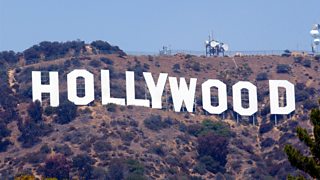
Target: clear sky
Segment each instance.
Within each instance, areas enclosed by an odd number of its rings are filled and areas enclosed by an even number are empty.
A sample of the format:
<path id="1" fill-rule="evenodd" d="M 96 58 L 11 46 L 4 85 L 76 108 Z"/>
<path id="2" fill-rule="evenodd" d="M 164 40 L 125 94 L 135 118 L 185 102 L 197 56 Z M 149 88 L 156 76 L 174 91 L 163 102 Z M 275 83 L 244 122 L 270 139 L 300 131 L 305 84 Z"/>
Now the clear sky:
<path id="1" fill-rule="evenodd" d="M 231 50 L 276 50 L 289 49 L 310 50 L 311 38 L 309 32 L 313 24 L 320 23 L 320 0 L 314 0 L 212 0 L 104 0 L 0 0 L 0 51 L 5 50 L 21 51 L 44 40 L 55 41 L 64 41 L 80 39 L 89 42 L 96 40 L 105 40 L 127 51 L 157 52 L 164 45 L 171 45 L 172 49 L 195 50 L 204 50 L 204 42 L 207 38 L 210 31 L 213 31 L 215 38 L 228 44 Z"/>

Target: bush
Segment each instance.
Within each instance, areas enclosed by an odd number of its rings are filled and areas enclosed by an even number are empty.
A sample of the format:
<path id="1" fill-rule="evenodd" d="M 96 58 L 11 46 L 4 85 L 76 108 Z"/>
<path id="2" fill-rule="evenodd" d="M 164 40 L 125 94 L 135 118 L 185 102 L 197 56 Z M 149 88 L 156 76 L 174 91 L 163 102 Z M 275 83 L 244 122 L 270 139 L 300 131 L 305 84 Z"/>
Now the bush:
<path id="1" fill-rule="evenodd" d="M 137 74 L 137 78 L 139 79 L 143 78 L 143 72 L 147 72 L 149 68 L 149 66 L 141 65 L 141 63 L 135 56 L 135 65 L 133 67 L 129 67 L 128 69 L 129 71 L 133 71 Z"/>
<path id="2" fill-rule="evenodd" d="M 270 112 L 270 106 L 268 105 L 266 106 L 262 109 L 261 110 L 261 116 L 267 116 Z"/>
<path id="3" fill-rule="evenodd" d="M 89 65 L 95 68 L 101 67 L 101 62 L 97 60 L 93 60 L 89 62 Z"/>
<path id="4" fill-rule="evenodd" d="M 283 54 L 280 56 L 285 57 L 290 57 L 291 55 L 291 51 L 287 50 L 285 50 Z"/>
<path id="5" fill-rule="evenodd" d="M 70 66 L 71 68 L 71 61 L 70 60 L 66 60 L 64 63 L 64 70 L 67 70 Z"/>
<path id="6" fill-rule="evenodd" d="M 304 58 L 300 56 L 298 57 L 294 57 L 294 62 L 297 63 L 301 63 L 303 59 Z"/>
<path id="7" fill-rule="evenodd" d="M 270 123 L 266 123 L 268 124 L 263 124 L 260 126 L 259 133 L 262 134 L 266 133 L 273 129 L 273 125 Z"/>
<path id="8" fill-rule="evenodd" d="M 14 51 L 3 51 L 1 52 L 0 53 L 0 61 L 2 62 L 6 61 L 5 62 L 11 63 L 9 64 L 16 63 L 17 63 L 19 59 L 18 57 L 18 53 L 17 55 Z"/>
<path id="9" fill-rule="evenodd" d="M 259 73 L 256 78 L 257 82 L 258 81 L 268 80 L 268 74 L 266 73 Z"/>
<path id="10" fill-rule="evenodd" d="M 303 66 L 309 68 L 311 67 L 311 60 L 310 60 L 306 59 L 308 60 L 304 60 L 302 63 Z"/>
<path id="11" fill-rule="evenodd" d="M 305 101 L 304 101 L 303 105 L 304 109 L 309 110 L 314 109 L 318 107 L 318 102 L 313 100 L 307 100 Z"/>
<path id="12" fill-rule="evenodd" d="M 307 91 L 303 90 L 298 90 L 296 93 L 295 100 L 296 102 L 300 102 L 305 100 L 309 98 L 309 93 Z"/>
<path id="13" fill-rule="evenodd" d="M 204 164 L 206 169 L 211 172 L 216 173 L 220 172 L 224 173 L 225 172 L 225 168 L 217 161 L 212 157 L 210 156 L 203 156 L 199 159 L 202 164 Z"/>
<path id="14" fill-rule="evenodd" d="M 208 119 L 206 119 L 200 124 L 193 124 L 188 126 L 187 128 L 187 132 L 192 135 L 197 136 L 197 137 L 208 133 L 210 132 L 220 136 L 229 137 L 235 136 L 234 135 L 234 133 L 230 131 L 230 130 L 227 124 L 222 122 L 215 122 Z"/>
<path id="15" fill-rule="evenodd" d="M 66 101 L 62 103 L 57 107 L 57 116 L 55 120 L 55 121 L 60 124 L 66 124 L 72 121 L 76 117 L 77 113 L 77 107 L 74 103 L 67 101 Z"/>
<path id="16" fill-rule="evenodd" d="M 208 119 L 202 122 L 203 129 L 199 135 L 205 134 L 211 132 L 219 136 L 227 137 L 231 137 L 234 136 L 234 133 L 230 131 L 230 130 L 227 124 L 222 122 L 215 122 Z"/>
<path id="17" fill-rule="evenodd" d="M 4 122 L 0 122 L 0 139 L 5 137 L 9 136 L 11 132 L 7 127 L 7 126 Z"/>
<path id="18" fill-rule="evenodd" d="M 167 128 L 168 126 L 168 124 L 164 121 L 162 119 L 160 115 L 151 115 L 151 116 L 145 119 L 144 122 L 145 127 L 147 127 L 149 129 L 156 131 L 158 131 L 164 128 Z"/>
<path id="19" fill-rule="evenodd" d="M 278 64 L 277 67 L 277 73 L 290 73 L 291 69 L 291 67 L 289 65 L 285 64 Z"/>
<path id="20" fill-rule="evenodd" d="M 110 163 L 110 166 L 108 168 L 108 177 L 111 179 L 115 179 L 119 180 L 124 178 L 125 165 L 124 165 L 123 161 L 122 161 L 119 159 L 112 159 Z"/>
<path id="21" fill-rule="evenodd" d="M 42 137 L 50 134 L 53 130 L 52 126 L 51 125 L 43 124 L 45 123 L 36 124 L 33 122 L 28 121 L 18 127 L 21 132 L 20 136 L 18 138 L 18 142 L 19 140 L 22 144 L 22 147 L 27 148 L 29 148 L 41 141 L 40 137 Z"/>
<path id="22" fill-rule="evenodd" d="M 62 144 L 64 145 L 57 145 L 53 148 L 54 152 L 62 154 L 65 156 L 69 156 L 73 154 L 73 153 L 71 149 L 67 144 Z"/>
<path id="23" fill-rule="evenodd" d="M 56 154 L 48 157 L 45 162 L 45 164 L 43 167 L 43 172 L 45 177 L 48 178 L 67 179 L 69 179 L 70 163 L 64 156 L 60 154 Z"/>
<path id="24" fill-rule="evenodd" d="M 82 65 L 79 59 L 73 58 L 71 60 L 72 65 L 76 67 L 81 67 Z"/>
<path id="25" fill-rule="evenodd" d="M 264 148 L 270 147 L 274 145 L 275 143 L 275 142 L 272 138 L 269 138 L 265 139 L 265 140 L 261 142 L 261 146 Z"/>
<path id="26" fill-rule="evenodd" d="M 194 136 L 198 136 L 203 130 L 204 129 L 202 125 L 198 124 L 194 124 L 187 126 L 187 132 L 192 135 Z"/>
<path id="27" fill-rule="evenodd" d="M 116 112 L 117 108 L 116 110 L 117 105 L 115 104 L 111 104 L 113 103 L 106 105 L 107 111 L 112 112 Z"/>
<path id="28" fill-rule="evenodd" d="M 209 156 L 213 158 L 213 159 L 217 161 L 223 166 L 226 164 L 227 160 L 226 160 L 228 152 L 228 148 L 227 148 L 229 141 L 226 137 L 220 136 L 215 134 L 211 132 L 208 133 L 200 136 L 197 140 L 198 144 L 197 149 L 198 152 L 200 157 L 205 156 Z"/>
<path id="29" fill-rule="evenodd" d="M 154 145 L 150 147 L 150 150 L 151 152 L 160 156 L 165 156 L 166 154 L 166 153 L 163 147 L 165 145 Z"/>
<path id="30" fill-rule="evenodd" d="M 99 59 L 104 63 L 108 65 L 113 65 L 114 63 L 111 59 L 103 57 Z"/>
<path id="31" fill-rule="evenodd" d="M 206 165 L 202 163 L 199 163 L 196 165 L 195 166 L 193 169 L 194 172 L 200 174 L 200 175 L 204 175 L 206 172 Z"/>
<path id="32" fill-rule="evenodd" d="M 46 144 L 45 144 L 41 146 L 39 152 L 43 154 L 47 154 L 51 152 L 51 148 Z"/>
<path id="33" fill-rule="evenodd" d="M 30 48 L 26 49 L 23 53 L 28 65 L 29 64 L 38 62 L 42 54 L 43 56 L 44 54 L 45 60 L 50 60 L 58 58 L 63 57 L 69 53 L 71 49 L 75 51 L 75 55 L 78 55 L 80 52 L 84 47 L 84 41 L 71 41 L 65 42 L 59 43 L 61 42 L 54 42 L 45 41 L 41 42 L 37 45 L 35 45 Z"/>
<path id="34" fill-rule="evenodd" d="M 106 141 L 100 140 L 98 141 L 97 141 L 93 144 L 93 148 L 96 153 L 100 153 L 107 152 L 111 150 L 112 150 L 112 148 L 111 144 Z"/>
<path id="35" fill-rule="evenodd" d="M 8 146 L 14 143 L 12 143 L 12 142 L 7 139 L 3 140 L 2 139 L 1 137 L 0 139 L 0 152 L 4 152 L 7 151 Z"/>
<path id="36" fill-rule="evenodd" d="M 180 73 L 180 64 L 174 64 L 172 68 L 173 72 L 178 73 Z"/>
<path id="37" fill-rule="evenodd" d="M 199 62 L 193 62 L 192 67 L 193 70 L 197 72 L 200 72 L 201 71 L 201 67 Z"/>
<path id="38" fill-rule="evenodd" d="M 132 132 L 122 132 L 120 135 L 122 140 L 126 142 L 130 142 L 135 138 L 135 134 Z"/>
<path id="39" fill-rule="evenodd" d="M 44 113 L 46 116 L 49 116 L 55 113 L 56 113 L 56 108 L 51 106 L 49 106 L 45 108 Z"/>
<path id="40" fill-rule="evenodd" d="M 94 40 L 91 44 L 91 46 L 95 48 L 100 51 L 100 53 L 108 54 L 117 53 L 121 55 L 127 55 L 117 46 L 111 46 L 108 42 L 99 40 L 95 41 Z"/>
<path id="41" fill-rule="evenodd" d="M 84 154 L 80 154 L 72 158 L 73 163 L 73 167 L 77 169 L 78 170 L 81 177 L 86 178 L 90 178 L 90 177 L 92 170 L 93 167 L 92 166 L 96 161 L 89 156 L 90 155 Z"/>
<path id="42" fill-rule="evenodd" d="M 43 110 L 41 104 L 39 100 L 34 101 L 36 102 L 31 102 L 27 110 L 29 115 L 35 123 L 41 122 L 42 120 L 42 114 Z"/>

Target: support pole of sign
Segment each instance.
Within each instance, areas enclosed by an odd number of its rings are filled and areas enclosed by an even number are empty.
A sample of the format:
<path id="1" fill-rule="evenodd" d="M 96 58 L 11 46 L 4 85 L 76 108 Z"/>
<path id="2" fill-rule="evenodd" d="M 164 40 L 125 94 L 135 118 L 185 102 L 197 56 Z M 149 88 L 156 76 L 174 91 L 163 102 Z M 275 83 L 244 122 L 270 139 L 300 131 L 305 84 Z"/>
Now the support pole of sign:
<path id="1" fill-rule="evenodd" d="M 147 99 L 147 87 L 145 83 L 145 99 Z"/>
<path id="2" fill-rule="evenodd" d="M 237 125 L 239 122 L 239 117 L 237 113 Z"/>
<path id="3" fill-rule="evenodd" d="M 195 96 L 194 103 L 194 112 L 196 115 L 196 109 L 197 111 L 196 107 L 197 109 L 196 98 Z"/>
<path id="4" fill-rule="evenodd" d="M 167 88 L 167 83 L 165 86 L 165 91 L 166 105 L 166 111 L 170 110 L 169 109 L 168 99 Z"/>
<path id="5" fill-rule="evenodd" d="M 275 124 L 277 127 L 277 115 L 275 113 Z"/>
<path id="6" fill-rule="evenodd" d="M 182 104 L 182 111 L 185 112 L 185 108 L 183 107 L 185 107 L 183 102 Z"/>

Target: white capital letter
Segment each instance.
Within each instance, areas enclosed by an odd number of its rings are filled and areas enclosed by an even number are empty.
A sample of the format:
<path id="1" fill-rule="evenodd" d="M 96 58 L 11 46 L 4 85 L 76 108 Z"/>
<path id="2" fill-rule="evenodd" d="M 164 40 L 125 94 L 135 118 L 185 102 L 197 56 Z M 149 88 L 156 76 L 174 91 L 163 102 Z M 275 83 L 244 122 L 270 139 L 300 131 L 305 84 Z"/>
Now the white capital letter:
<path id="1" fill-rule="evenodd" d="M 93 101 L 94 99 L 94 75 L 86 70 L 81 70 L 77 69 L 79 70 L 74 70 L 67 75 L 68 96 L 68 99 L 72 102 L 77 105 L 86 105 Z M 79 77 L 83 77 L 85 82 L 85 96 L 83 97 L 78 97 L 77 94 L 77 78 Z"/>
<path id="2" fill-rule="evenodd" d="M 220 114 L 227 110 L 227 89 L 226 84 L 225 84 L 219 80 L 208 80 L 202 84 L 202 98 L 203 108 L 208 112 L 212 114 Z M 211 105 L 211 87 L 216 87 L 218 90 L 218 95 L 219 105 L 215 107 Z"/>
<path id="3" fill-rule="evenodd" d="M 166 73 L 160 73 L 157 84 L 155 84 L 154 80 L 151 73 L 147 72 L 143 72 L 144 77 L 148 88 L 151 96 L 152 102 L 152 108 L 161 109 L 162 107 L 162 101 L 161 99 L 164 89 L 168 74 Z"/>
<path id="4" fill-rule="evenodd" d="M 190 78 L 190 87 L 189 89 L 185 79 L 186 78 L 180 78 L 180 86 L 178 85 L 177 78 L 173 77 L 169 77 L 169 81 L 172 97 L 175 111 L 178 112 L 180 112 L 182 104 L 184 101 L 187 111 L 189 112 L 193 112 L 194 99 L 195 95 L 196 85 L 197 79 L 195 78 Z"/>
<path id="5" fill-rule="evenodd" d="M 136 99 L 135 96 L 135 87 L 134 76 L 134 72 L 132 71 L 126 71 L 126 87 L 127 101 L 127 105 L 132 105 L 139 106 L 150 107 L 150 102 L 149 100 L 141 99 Z"/>
<path id="6" fill-rule="evenodd" d="M 102 105 L 106 105 L 110 103 L 121 105 L 125 105 L 125 99 L 121 98 L 111 98 L 110 95 L 110 79 L 109 70 L 101 70 L 101 87 Z"/>
<path id="7" fill-rule="evenodd" d="M 286 80 L 269 80 L 270 101 L 270 108 L 271 114 L 288 114 L 295 110 L 295 92 L 294 85 L 288 81 Z M 285 88 L 286 96 L 286 106 L 284 107 L 279 107 L 279 87 Z"/>
<path id="8" fill-rule="evenodd" d="M 234 111 L 238 113 L 243 116 L 250 116 L 257 112 L 258 107 L 257 100 L 257 90 L 256 86 L 249 82 L 241 81 L 240 81 L 233 86 L 233 105 Z M 248 90 L 249 102 L 249 107 L 247 108 L 243 108 L 242 103 L 241 91 L 242 89 L 246 89 Z"/>
<path id="9" fill-rule="evenodd" d="M 42 93 L 50 93 L 50 104 L 52 107 L 56 107 L 59 106 L 59 83 L 58 72 L 49 72 L 49 79 L 50 83 L 47 85 L 42 85 L 41 82 L 41 72 L 39 71 L 32 71 L 32 91 L 33 101 L 40 100 L 38 101 L 42 102 Z"/>

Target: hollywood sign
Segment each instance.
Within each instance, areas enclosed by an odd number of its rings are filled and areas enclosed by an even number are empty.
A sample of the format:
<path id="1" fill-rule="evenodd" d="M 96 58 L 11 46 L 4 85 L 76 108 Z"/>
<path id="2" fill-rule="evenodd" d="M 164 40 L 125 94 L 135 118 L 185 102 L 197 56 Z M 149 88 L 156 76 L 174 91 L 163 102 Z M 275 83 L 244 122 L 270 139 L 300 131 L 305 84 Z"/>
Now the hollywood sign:
<path id="1" fill-rule="evenodd" d="M 180 112 L 183 102 L 188 112 L 193 112 L 197 80 L 196 78 L 190 78 L 189 84 L 183 77 L 178 78 L 174 77 L 168 77 L 168 73 L 160 73 L 156 83 L 150 72 L 144 72 L 143 76 L 151 97 L 151 104 L 149 99 L 137 99 L 135 96 L 135 80 L 133 71 L 126 71 L 126 98 L 111 97 L 110 92 L 110 76 L 109 70 L 101 70 L 101 94 L 102 104 L 106 105 L 111 103 L 125 106 L 126 105 L 149 107 L 156 109 L 162 109 L 162 98 L 165 86 L 168 79 L 175 112 Z M 87 105 L 94 100 L 94 75 L 88 71 L 83 69 L 75 69 L 67 75 L 67 88 L 68 100 L 77 105 Z M 269 80 L 269 88 L 270 108 L 271 114 L 289 114 L 295 110 L 295 92 L 294 85 L 286 80 Z M 220 114 L 227 110 L 227 88 L 226 84 L 219 80 L 215 79 L 209 79 L 201 84 L 203 109 L 211 114 Z M 232 86 L 233 106 L 234 111 L 243 116 L 250 116 L 256 113 L 258 109 L 257 87 L 250 82 L 244 81 L 240 81 Z M 33 101 L 39 100 L 41 103 L 42 97 L 42 93 L 50 93 L 50 106 L 56 107 L 59 106 L 59 83 L 58 72 L 49 72 L 49 84 L 41 84 L 41 71 L 32 71 L 32 89 Z M 77 78 L 83 78 L 85 85 L 85 94 L 82 98 L 77 95 Z M 241 91 L 247 88 L 249 100 L 249 107 L 245 108 L 242 106 Z M 279 104 L 279 88 L 284 88 L 286 93 L 286 106 L 282 107 Z M 215 87 L 218 91 L 218 105 L 213 107 L 211 100 L 211 89 Z"/>

